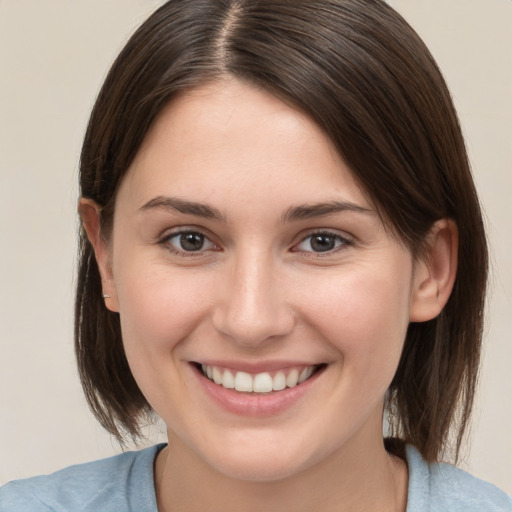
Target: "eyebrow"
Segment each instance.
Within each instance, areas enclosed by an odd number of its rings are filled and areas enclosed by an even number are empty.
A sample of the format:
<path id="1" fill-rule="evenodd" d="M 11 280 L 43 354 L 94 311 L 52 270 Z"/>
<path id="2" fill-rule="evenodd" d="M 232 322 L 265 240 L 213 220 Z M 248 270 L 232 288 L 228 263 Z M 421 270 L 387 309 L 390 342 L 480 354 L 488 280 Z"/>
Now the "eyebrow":
<path id="1" fill-rule="evenodd" d="M 374 210 L 350 202 L 340 201 L 333 201 L 329 202 L 324 202 L 308 205 L 301 205 L 288 209 L 284 214 L 282 218 L 283 222 L 295 221 L 316 218 L 346 211 L 373 215 L 375 214 Z"/>
<path id="2" fill-rule="evenodd" d="M 207 219 L 215 220 L 226 223 L 226 217 L 217 209 L 207 204 L 194 202 L 173 197 L 158 196 L 145 203 L 139 210 L 144 211 L 155 209 L 172 210 L 185 214 L 188 214 Z"/>
<path id="3" fill-rule="evenodd" d="M 157 196 L 144 204 L 139 211 L 145 211 L 155 209 L 169 210 L 196 216 L 207 219 L 226 223 L 227 219 L 218 209 L 205 203 L 200 203 L 177 198 L 175 197 Z M 299 205 L 288 209 L 283 215 L 281 219 L 283 223 L 316 218 L 346 211 L 367 214 L 374 214 L 374 210 L 350 202 L 342 201 L 332 201 L 330 202 L 322 202 L 309 205 Z"/>

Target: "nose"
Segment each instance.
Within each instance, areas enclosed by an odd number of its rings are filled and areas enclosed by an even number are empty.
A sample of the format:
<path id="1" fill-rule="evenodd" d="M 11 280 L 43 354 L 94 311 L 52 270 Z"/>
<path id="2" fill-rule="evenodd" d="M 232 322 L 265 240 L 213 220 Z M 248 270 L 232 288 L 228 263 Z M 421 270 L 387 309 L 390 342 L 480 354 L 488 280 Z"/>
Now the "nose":
<path id="1" fill-rule="evenodd" d="M 241 257 L 234 261 L 228 272 L 228 278 L 224 280 L 218 294 L 220 298 L 213 313 L 213 324 L 217 331 L 230 338 L 238 344 L 248 347 L 257 347 L 264 343 L 284 336 L 292 331 L 295 323 L 293 310 L 290 303 L 286 302 L 286 289 L 284 277 L 270 257 L 253 254 L 246 257 Z"/>

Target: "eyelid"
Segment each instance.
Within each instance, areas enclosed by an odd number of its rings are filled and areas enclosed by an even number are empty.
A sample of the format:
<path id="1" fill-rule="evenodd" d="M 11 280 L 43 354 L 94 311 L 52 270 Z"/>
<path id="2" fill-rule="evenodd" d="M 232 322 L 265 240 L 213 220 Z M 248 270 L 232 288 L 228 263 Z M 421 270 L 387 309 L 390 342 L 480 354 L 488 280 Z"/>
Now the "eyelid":
<path id="1" fill-rule="evenodd" d="M 314 229 L 302 236 L 299 241 L 293 245 L 292 252 L 302 252 L 308 255 L 323 256 L 328 256 L 336 253 L 348 246 L 350 246 L 354 244 L 353 238 L 330 229 Z M 298 249 L 298 246 L 315 235 L 323 235 L 330 236 L 342 242 L 335 248 L 323 252 L 309 251 Z"/>
<path id="2" fill-rule="evenodd" d="M 196 233 L 201 235 L 213 242 L 214 235 L 209 230 L 204 228 L 204 227 L 192 224 L 186 224 L 182 225 L 178 225 L 173 227 L 168 227 L 164 229 L 160 230 L 160 234 L 156 235 L 156 242 L 164 241 L 172 237 L 180 234 L 189 233 Z"/>
<path id="3" fill-rule="evenodd" d="M 180 227 L 165 231 L 157 240 L 157 244 L 163 247 L 168 251 L 179 256 L 192 257 L 204 256 L 208 252 L 212 250 L 220 250 L 219 246 L 211 239 L 212 237 L 206 233 L 204 229 L 193 226 L 180 226 Z M 197 234 L 203 237 L 212 247 L 202 248 L 196 251 L 189 251 L 181 250 L 173 246 L 170 241 L 174 238 L 184 234 Z"/>
<path id="4" fill-rule="evenodd" d="M 213 236 L 208 233 L 206 229 L 196 226 L 179 226 L 165 231 L 157 238 L 156 243 L 161 246 L 166 250 L 179 256 L 192 257 L 203 256 L 210 251 L 221 251 L 222 249 L 216 242 L 212 240 Z M 301 234 L 298 242 L 294 243 L 290 250 L 292 252 L 301 252 L 305 255 L 319 257 L 332 255 L 355 243 L 353 237 L 335 230 L 326 228 L 326 229 L 317 228 L 309 230 L 305 233 Z M 173 246 L 169 241 L 174 238 L 187 233 L 197 234 L 203 237 L 209 246 L 195 251 L 185 251 Z M 324 251 L 319 251 L 299 249 L 298 246 L 315 235 L 322 235 L 331 237 L 340 242 L 335 248 Z"/>

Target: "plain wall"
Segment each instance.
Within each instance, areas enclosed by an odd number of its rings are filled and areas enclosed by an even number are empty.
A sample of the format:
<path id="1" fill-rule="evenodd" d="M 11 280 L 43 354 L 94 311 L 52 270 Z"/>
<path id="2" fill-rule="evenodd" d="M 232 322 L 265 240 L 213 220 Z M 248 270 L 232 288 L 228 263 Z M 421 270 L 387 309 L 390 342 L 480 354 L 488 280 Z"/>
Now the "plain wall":
<path id="1" fill-rule="evenodd" d="M 77 170 L 80 147 L 89 112 L 109 65 L 131 33 L 161 1 L 151 0 L 0 0 L 0 461 L 0 483 L 12 479 L 50 472 L 67 465 L 103 457 L 121 450 L 98 425 L 87 408 L 78 381 L 73 355 L 72 320 L 76 234 Z M 512 123 L 512 0 L 392 0 L 388 1 L 413 25 L 431 49 L 446 77 L 460 115 L 486 215 L 493 258 L 492 282 L 488 313 L 483 370 L 471 438 L 462 467 L 512 493 L 512 337 L 512 210 L 510 198 L 512 187 L 511 127 Z M 162 425 L 150 427 L 151 442 L 162 439 Z"/>

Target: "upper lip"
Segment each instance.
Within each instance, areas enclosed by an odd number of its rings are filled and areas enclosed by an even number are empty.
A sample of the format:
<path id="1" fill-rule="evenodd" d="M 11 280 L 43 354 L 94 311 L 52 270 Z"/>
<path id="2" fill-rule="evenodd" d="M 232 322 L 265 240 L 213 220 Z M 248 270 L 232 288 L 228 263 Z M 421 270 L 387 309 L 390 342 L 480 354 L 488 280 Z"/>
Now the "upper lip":
<path id="1" fill-rule="evenodd" d="M 195 361 L 193 362 L 200 365 L 213 366 L 225 369 L 229 369 L 235 371 L 240 371 L 252 374 L 256 374 L 266 372 L 272 372 L 282 370 L 289 368 L 317 366 L 324 363 L 320 363 L 308 361 L 274 360 L 253 362 L 233 360 L 214 360 L 208 359 Z"/>

